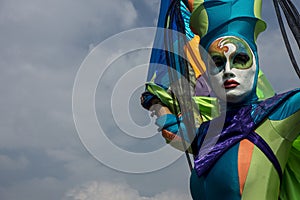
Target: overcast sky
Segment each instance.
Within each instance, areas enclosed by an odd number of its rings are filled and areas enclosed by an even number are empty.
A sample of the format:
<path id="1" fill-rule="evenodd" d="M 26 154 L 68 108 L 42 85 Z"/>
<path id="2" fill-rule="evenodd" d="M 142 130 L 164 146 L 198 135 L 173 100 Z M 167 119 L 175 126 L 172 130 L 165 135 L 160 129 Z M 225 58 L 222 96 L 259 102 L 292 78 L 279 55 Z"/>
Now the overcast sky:
<path id="1" fill-rule="evenodd" d="M 189 170 L 184 156 L 168 161 L 170 150 L 162 150 L 162 154 L 166 154 L 166 160 L 156 160 L 149 155 L 149 159 L 140 161 L 140 165 L 149 166 L 158 169 L 145 173 L 138 167 L 139 163 L 136 159 L 132 163 L 127 156 L 116 156 L 111 149 L 98 152 L 83 141 L 90 130 L 85 128 L 86 133 L 80 132 L 73 119 L 72 104 L 72 92 L 80 70 L 88 63 L 99 63 L 100 76 L 95 95 L 95 107 L 100 126 L 107 137 L 117 146 L 128 151 L 145 154 L 165 147 L 164 142 L 147 113 L 139 106 L 139 96 L 143 89 L 142 84 L 146 77 L 146 69 L 149 58 L 149 47 L 153 38 L 153 31 L 138 28 L 155 26 L 159 9 L 159 0 L 114 0 L 110 1 L 98 0 L 30 0 L 25 1 L 9 0 L 0 0 L 0 71 L 0 89 L 1 93 L 0 106 L 1 111 L 0 168 L 0 200 L 51 200 L 55 199 L 70 200 L 93 200 L 97 199 L 114 200 L 171 200 L 190 199 L 189 188 Z M 263 7 L 263 17 L 268 24 L 268 29 L 260 35 L 258 42 L 261 67 L 277 92 L 285 91 L 299 86 L 300 82 L 292 68 L 283 43 L 271 1 L 265 1 Z M 114 166 L 109 167 L 106 161 L 111 156 L 113 160 L 117 160 L 118 167 Z M 87 104 L 91 103 L 88 99 L 89 90 L 81 93 Z M 135 165 L 140 173 L 126 173 Z M 97 157 L 103 152 L 106 156 L 104 162 Z M 136 44 L 138 51 L 132 51 L 131 44 Z M 299 9 L 300 2 L 294 1 Z M 122 32 L 135 29 L 131 32 Z M 99 147 L 103 141 L 99 141 Z"/>

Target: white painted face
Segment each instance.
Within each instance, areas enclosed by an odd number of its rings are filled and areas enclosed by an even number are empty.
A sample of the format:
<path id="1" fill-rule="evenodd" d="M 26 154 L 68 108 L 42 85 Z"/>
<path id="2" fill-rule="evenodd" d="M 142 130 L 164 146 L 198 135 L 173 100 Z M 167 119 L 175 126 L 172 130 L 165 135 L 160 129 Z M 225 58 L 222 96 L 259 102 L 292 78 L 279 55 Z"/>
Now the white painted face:
<path id="1" fill-rule="evenodd" d="M 223 100 L 228 102 L 235 103 L 244 101 L 251 92 L 253 87 L 256 70 L 257 67 L 255 57 L 252 51 L 247 42 L 240 38 L 232 36 L 227 36 L 216 39 L 210 46 L 208 50 L 212 60 L 209 61 L 208 66 L 208 70 L 211 84 L 212 88 L 218 97 Z"/>

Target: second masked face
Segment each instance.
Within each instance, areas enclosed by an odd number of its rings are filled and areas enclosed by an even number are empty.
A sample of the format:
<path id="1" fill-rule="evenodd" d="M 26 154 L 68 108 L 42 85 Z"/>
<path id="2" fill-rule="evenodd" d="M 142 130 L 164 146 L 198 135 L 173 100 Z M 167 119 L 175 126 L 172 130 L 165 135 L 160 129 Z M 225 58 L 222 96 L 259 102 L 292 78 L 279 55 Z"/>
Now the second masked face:
<path id="1" fill-rule="evenodd" d="M 208 52 L 211 58 L 211 59 L 208 63 L 208 70 L 211 84 L 212 88 L 218 97 L 228 102 L 236 103 L 244 101 L 252 91 L 253 87 L 256 70 L 256 62 L 255 57 L 251 49 L 247 43 L 242 39 L 237 37 L 231 36 L 227 36 L 216 39 L 210 46 Z"/>

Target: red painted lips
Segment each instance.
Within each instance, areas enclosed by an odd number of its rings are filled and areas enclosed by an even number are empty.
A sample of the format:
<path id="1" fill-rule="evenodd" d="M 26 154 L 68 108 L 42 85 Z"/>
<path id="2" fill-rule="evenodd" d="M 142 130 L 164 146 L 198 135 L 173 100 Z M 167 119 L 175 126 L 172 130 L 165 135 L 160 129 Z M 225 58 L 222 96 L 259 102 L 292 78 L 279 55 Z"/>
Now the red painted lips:
<path id="1" fill-rule="evenodd" d="M 239 83 L 232 79 L 228 80 L 226 80 L 223 85 L 225 89 L 229 89 L 237 87 L 239 84 Z"/>

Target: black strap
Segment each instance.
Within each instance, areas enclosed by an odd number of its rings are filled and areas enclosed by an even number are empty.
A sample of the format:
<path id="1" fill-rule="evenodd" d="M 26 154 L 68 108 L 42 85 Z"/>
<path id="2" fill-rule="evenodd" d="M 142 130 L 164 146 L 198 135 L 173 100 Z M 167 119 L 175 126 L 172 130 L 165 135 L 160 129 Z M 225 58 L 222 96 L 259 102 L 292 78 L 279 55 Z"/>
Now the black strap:
<path id="1" fill-rule="evenodd" d="M 185 27 L 184 22 L 182 18 L 181 11 L 181 0 L 173 0 L 170 5 L 167 14 L 165 21 L 165 28 L 173 30 L 175 31 L 167 31 L 167 34 L 165 34 L 165 43 L 167 51 L 166 52 L 166 60 L 168 67 L 168 73 L 171 84 L 178 81 L 181 81 L 179 86 L 175 84 L 172 88 L 172 93 L 171 93 L 173 101 L 179 101 L 179 110 L 174 103 L 174 107 L 175 113 L 186 113 L 192 110 L 187 106 L 191 99 L 191 92 L 189 86 L 182 82 L 183 79 L 178 77 L 178 72 L 186 78 L 189 83 L 189 75 L 188 64 L 186 60 L 179 56 L 178 55 L 178 60 L 175 59 L 174 50 L 176 47 L 174 48 L 173 40 L 174 36 L 178 38 L 178 49 L 184 50 L 182 49 L 186 41 L 185 38 L 181 38 L 183 33 L 185 35 Z M 195 125 L 191 124 L 194 120 L 191 115 L 186 115 L 183 121 L 187 129 L 187 134 L 191 142 L 195 134 Z M 180 119 L 176 116 L 179 129 L 179 134 L 182 139 L 182 143 L 190 170 L 191 172 L 193 168 L 191 159 L 186 145 L 184 136 L 183 131 L 180 126 Z M 172 23 L 175 22 L 177 26 L 177 30 L 172 29 Z M 184 90 L 187 95 L 182 95 Z M 180 65 L 180 68 L 175 66 Z"/>
<path id="2" fill-rule="evenodd" d="M 300 71 L 299 67 L 297 63 L 290 44 L 287 35 L 283 21 L 280 10 L 279 5 L 281 6 L 282 10 L 284 13 L 290 29 L 298 45 L 298 46 L 300 50 L 300 16 L 296 8 L 293 3 L 289 0 L 273 0 L 274 5 L 279 24 L 284 41 L 291 61 L 294 68 L 299 78 L 300 78 Z"/>

